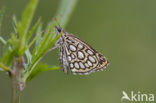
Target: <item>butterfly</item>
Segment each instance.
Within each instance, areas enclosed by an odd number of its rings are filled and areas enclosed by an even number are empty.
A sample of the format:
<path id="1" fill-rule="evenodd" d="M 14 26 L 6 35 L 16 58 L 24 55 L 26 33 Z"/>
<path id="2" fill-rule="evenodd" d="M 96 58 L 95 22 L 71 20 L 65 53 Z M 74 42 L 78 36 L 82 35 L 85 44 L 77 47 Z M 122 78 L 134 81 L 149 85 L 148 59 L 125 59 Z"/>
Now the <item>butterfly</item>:
<path id="1" fill-rule="evenodd" d="M 65 31 L 64 30 L 63 28 L 59 27 L 55 27 L 56 33 L 57 35 L 61 34 L 60 38 L 56 41 L 55 46 L 58 47 L 59 47 L 60 54 L 59 55 L 59 59 L 62 66 L 64 72 L 67 73 L 71 70 L 72 73 L 75 74 L 83 75 L 87 75 L 93 72 L 100 71 L 101 71 L 109 65 L 109 63 L 107 59 L 102 54 L 98 52 L 89 45 L 74 35 L 69 33 Z"/>

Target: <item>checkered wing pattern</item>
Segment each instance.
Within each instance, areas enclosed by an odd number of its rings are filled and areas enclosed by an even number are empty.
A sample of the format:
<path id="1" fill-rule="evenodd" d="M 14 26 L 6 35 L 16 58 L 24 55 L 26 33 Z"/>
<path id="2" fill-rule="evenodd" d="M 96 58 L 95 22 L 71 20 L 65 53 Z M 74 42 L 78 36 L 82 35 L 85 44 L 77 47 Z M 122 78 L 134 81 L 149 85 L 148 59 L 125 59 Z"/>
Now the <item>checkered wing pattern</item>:
<path id="1" fill-rule="evenodd" d="M 109 63 L 107 59 L 105 57 L 90 46 L 88 44 L 81 40 L 77 37 L 72 34 L 68 34 L 68 33 L 63 31 L 63 32 L 58 42 L 60 49 L 60 61 L 62 65 L 64 72 L 69 72 L 67 71 L 71 70 L 73 74 L 82 74 L 86 75 L 96 71 L 100 71 L 107 67 Z"/>

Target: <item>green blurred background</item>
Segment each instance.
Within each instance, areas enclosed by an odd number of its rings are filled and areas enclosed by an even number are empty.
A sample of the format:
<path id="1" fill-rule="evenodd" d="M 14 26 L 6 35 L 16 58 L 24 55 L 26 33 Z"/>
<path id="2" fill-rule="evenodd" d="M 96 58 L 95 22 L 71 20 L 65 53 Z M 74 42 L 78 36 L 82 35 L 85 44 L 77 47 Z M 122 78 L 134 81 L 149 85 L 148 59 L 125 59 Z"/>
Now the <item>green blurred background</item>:
<path id="1" fill-rule="evenodd" d="M 124 89 L 129 95 L 131 91 L 145 93 L 152 93 L 156 95 L 156 0 L 79 0 L 75 10 L 65 30 L 76 35 L 106 56 L 110 62 L 110 66 L 102 72 L 98 72 L 87 76 L 80 76 L 68 75 L 59 70 L 42 73 L 42 74 L 28 83 L 25 89 L 22 94 L 21 103 L 121 103 L 122 92 Z M 0 35 L 6 39 L 10 36 L 9 33 L 13 31 L 12 24 L 12 15 L 16 14 L 18 19 L 19 19 L 23 9 L 28 2 L 28 0 L 0 0 L 0 7 L 5 6 L 6 8 L 6 13 L 3 21 L 1 33 L 4 35 Z M 33 24 L 41 15 L 44 26 L 55 16 L 59 0 L 40 0 L 34 19 Z M 11 93 L 10 84 L 10 80 L 8 76 L 4 73 L 0 71 L 0 103 L 10 103 L 10 91 Z M 46 55 L 43 61 L 51 65 L 59 65 L 58 56 L 58 49 Z"/>

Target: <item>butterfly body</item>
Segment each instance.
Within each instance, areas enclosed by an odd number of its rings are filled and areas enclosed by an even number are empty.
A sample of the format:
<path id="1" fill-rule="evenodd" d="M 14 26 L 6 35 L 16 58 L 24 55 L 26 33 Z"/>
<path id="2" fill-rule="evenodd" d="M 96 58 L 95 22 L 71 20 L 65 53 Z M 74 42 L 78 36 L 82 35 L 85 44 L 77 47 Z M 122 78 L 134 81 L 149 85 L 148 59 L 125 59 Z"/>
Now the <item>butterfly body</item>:
<path id="1" fill-rule="evenodd" d="M 59 58 L 63 68 L 64 72 L 66 72 L 66 73 L 70 70 L 71 70 L 73 74 L 85 75 L 89 74 L 93 72 L 102 70 L 107 67 L 109 63 L 105 57 L 90 46 L 88 44 L 81 40 L 77 37 L 72 34 L 70 34 L 66 32 L 61 28 L 60 27 L 56 27 L 56 31 L 58 34 L 62 33 L 61 37 L 60 37 L 56 43 L 60 50 L 60 56 Z"/>

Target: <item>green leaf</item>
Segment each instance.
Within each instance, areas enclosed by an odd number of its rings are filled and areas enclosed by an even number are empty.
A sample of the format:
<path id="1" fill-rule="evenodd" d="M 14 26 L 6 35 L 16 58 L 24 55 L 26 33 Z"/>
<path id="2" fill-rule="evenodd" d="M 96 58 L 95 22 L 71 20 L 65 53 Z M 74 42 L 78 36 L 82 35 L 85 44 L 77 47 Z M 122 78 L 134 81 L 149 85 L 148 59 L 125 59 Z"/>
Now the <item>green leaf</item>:
<path id="1" fill-rule="evenodd" d="M 52 66 L 52 67 L 46 64 L 40 64 L 42 63 L 39 64 L 36 66 L 28 77 L 27 79 L 27 83 L 29 81 L 43 72 L 52 70 L 56 70 L 60 69 L 60 67 L 54 66 Z"/>
<path id="2" fill-rule="evenodd" d="M 25 52 L 27 60 L 27 64 L 30 65 L 32 61 L 32 56 L 28 48 Z M 27 68 L 27 67 L 26 66 L 26 68 Z"/>
<path id="3" fill-rule="evenodd" d="M 5 71 L 10 72 L 11 69 L 5 66 L 4 64 L 0 63 L 0 71 Z"/>
<path id="4" fill-rule="evenodd" d="M 10 51 L 12 50 L 9 42 L 7 42 L 5 46 L 3 48 L 3 53 L 2 51 L 3 55 L 4 55 Z"/>
<path id="5" fill-rule="evenodd" d="M 17 32 L 17 20 L 16 15 L 13 15 L 12 19 L 13 21 L 13 27 L 16 34 Z"/>
<path id="6" fill-rule="evenodd" d="M 12 54 L 14 54 L 12 49 L 11 46 L 10 41 L 5 42 L 7 41 L 5 41 L 4 45 L 5 43 L 5 46 L 3 46 L 2 52 L 3 50 L 2 54 L 3 54 L 1 59 L 2 63 L 6 64 L 8 60 L 8 63 L 11 63 L 13 56 Z M 4 41 L 3 40 L 3 42 L 4 42 Z"/>
<path id="7" fill-rule="evenodd" d="M 22 19 L 21 22 L 18 23 L 17 28 L 19 36 L 20 42 L 21 42 L 20 45 L 21 45 L 20 48 L 23 49 L 24 44 L 25 46 L 26 36 L 31 23 L 34 13 L 38 3 L 38 0 L 28 0 L 30 1 L 28 5 L 26 7 L 22 15 Z"/>
<path id="8" fill-rule="evenodd" d="M 49 29 L 48 29 L 46 34 L 45 34 L 41 44 L 39 48 L 38 49 L 38 53 L 43 51 L 46 46 L 49 42 L 48 41 L 50 34 L 54 26 L 55 25 L 50 25 Z"/>
<path id="9" fill-rule="evenodd" d="M 8 64 L 10 67 L 11 63 L 13 63 L 13 59 L 15 55 L 15 51 L 9 51 L 4 55 L 2 56 L 1 61 L 3 64 Z"/>
<path id="10" fill-rule="evenodd" d="M 26 42 L 27 44 L 29 42 L 31 37 L 32 37 L 32 35 L 36 29 L 40 24 L 41 23 L 41 19 L 40 17 L 36 23 L 29 32 L 27 37 Z"/>
<path id="11" fill-rule="evenodd" d="M 33 56 L 35 56 L 41 43 L 43 39 L 41 36 L 37 38 L 34 50 L 33 51 Z"/>
<path id="12" fill-rule="evenodd" d="M 41 33 L 40 35 L 38 35 L 29 43 L 28 48 L 28 49 L 35 43 L 37 39 L 41 37 Z"/>
<path id="13" fill-rule="evenodd" d="M 42 24 L 40 24 L 37 29 L 36 32 L 36 36 L 39 35 L 41 36 L 36 40 L 36 45 L 37 49 L 38 49 L 43 39 L 41 33 L 42 35 Z"/>
<path id="14" fill-rule="evenodd" d="M 38 36 L 39 34 L 39 36 L 36 40 L 34 49 L 33 50 L 32 56 L 35 57 L 36 54 L 41 43 L 43 39 L 42 36 L 42 31 L 41 33 L 42 29 L 42 25 L 41 22 L 37 28 L 36 32 L 36 36 Z"/>
<path id="15" fill-rule="evenodd" d="M 0 42 L 1 42 L 5 45 L 6 45 L 6 41 L 1 37 L 0 38 Z"/>
<path id="16" fill-rule="evenodd" d="M 19 46 L 20 44 L 18 38 L 17 40 L 17 35 L 13 33 L 11 33 L 11 38 L 8 40 L 9 42 L 12 46 L 12 48 L 17 49 L 16 52 L 18 52 Z"/>
<path id="17" fill-rule="evenodd" d="M 53 28 L 58 24 L 61 24 L 62 27 L 66 27 L 64 26 L 66 25 L 68 20 L 69 20 L 70 15 L 71 15 L 74 8 L 76 4 L 76 1 L 79 1 L 77 0 L 62 0 L 62 2 L 60 6 L 61 9 L 58 10 L 57 17 L 59 16 L 60 18 L 60 16 L 63 17 L 59 19 L 59 22 L 55 20 L 55 21 L 50 22 L 43 36 L 38 37 L 36 40 L 36 44 L 33 50 L 32 56 L 32 60 L 30 65 L 28 65 L 26 71 L 23 72 L 22 79 L 24 81 L 29 81 L 33 78 L 40 74 L 41 73 L 45 71 L 57 69 L 60 67 L 51 67 L 46 64 L 39 64 L 40 61 L 51 47 L 55 44 L 56 40 L 58 40 L 60 38 L 61 34 L 59 35 L 55 35 L 55 32 Z M 38 29 L 42 26 L 38 26 L 37 32 L 39 30 L 40 32 L 36 34 L 40 34 L 41 30 L 42 29 Z"/>

